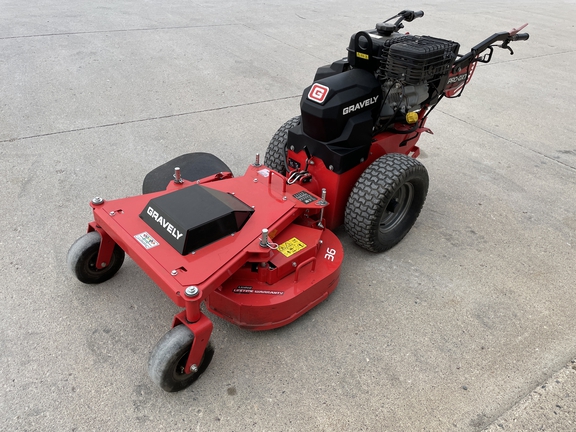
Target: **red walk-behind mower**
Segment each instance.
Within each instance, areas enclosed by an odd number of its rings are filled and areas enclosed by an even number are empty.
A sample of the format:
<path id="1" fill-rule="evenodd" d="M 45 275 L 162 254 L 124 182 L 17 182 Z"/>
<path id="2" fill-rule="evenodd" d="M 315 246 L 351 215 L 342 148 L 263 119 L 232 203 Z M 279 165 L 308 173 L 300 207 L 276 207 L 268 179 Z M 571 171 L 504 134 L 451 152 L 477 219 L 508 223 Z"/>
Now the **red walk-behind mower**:
<path id="1" fill-rule="evenodd" d="M 67 259 L 71 270 L 82 283 L 102 283 L 116 274 L 128 254 L 182 311 L 173 317 L 172 329 L 161 338 L 149 358 L 149 373 L 153 381 L 168 392 L 187 388 L 208 367 L 214 352 L 209 340 L 214 325 L 201 311 L 202 302 L 211 313 L 248 330 L 267 330 L 287 325 L 327 298 L 338 284 L 344 248 L 331 230 L 343 224 L 356 243 L 369 251 L 382 252 L 396 245 L 411 229 L 425 201 L 429 180 L 425 167 L 415 159 L 419 154 L 417 143 L 422 132 L 430 132 L 425 126 L 428 114 L 442 98 L 459 97 L 470 80 L 477 64 L 490 62 L 495 45 L 510 50 L 510 42 L 529 39 L 520 29 L 495 34 L 459 56 L 459 44 L 449 40 L 399 33 L 403 22 L 424 16 L 421 11 L 403 11 L 372 29 L 351 36 L 347 57 L 317 70 L 314 83 L 303 92 L 300 115 L 286 122 L 271 139 L 262 165 L 258 155 L 242 176 L 234 177 L 227 166 L 215 156 L 205 153 L 185 154 L 156 168 L 144 178 L 143 195 L 110 201 L 95 197 L 91 203 L 95 220 L 88 225 L 88 232 L 71 246 Z"/>

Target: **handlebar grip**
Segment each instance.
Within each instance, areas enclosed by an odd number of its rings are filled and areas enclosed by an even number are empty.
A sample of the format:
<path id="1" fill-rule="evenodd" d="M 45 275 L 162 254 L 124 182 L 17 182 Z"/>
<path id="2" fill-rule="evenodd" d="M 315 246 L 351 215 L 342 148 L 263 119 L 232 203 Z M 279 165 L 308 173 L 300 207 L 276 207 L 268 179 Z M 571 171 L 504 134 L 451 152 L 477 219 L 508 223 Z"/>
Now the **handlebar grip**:
<path id="1" fill-rule="evenodd" d="M 424 16 L 424 12 L 423 11 L 419 11 L 403 10 L 396 16 L 400 17 L 400 21 L 404 20 L 408 22 L 412 22 L 414 19 L 419 18 Z"/>
<path id="2" fill-rule="evenodd" d="M 511 37 L 511 40 L 514 41 L 524 41 L 529 39 L 529 34 L 527 33 L 520 33 Z"/>

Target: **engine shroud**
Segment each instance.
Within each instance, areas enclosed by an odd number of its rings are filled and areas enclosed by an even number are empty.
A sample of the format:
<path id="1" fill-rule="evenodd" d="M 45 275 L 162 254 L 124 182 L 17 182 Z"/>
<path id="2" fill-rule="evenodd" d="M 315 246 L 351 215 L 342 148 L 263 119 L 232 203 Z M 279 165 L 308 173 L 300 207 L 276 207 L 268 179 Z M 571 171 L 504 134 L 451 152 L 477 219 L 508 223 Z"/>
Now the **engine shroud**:
<path id="1" fill-rule="evenodd" d="M 373 126 L 378 117 L 382 100 L 382 91 L 380 83 L 373 73 L 360 69 L 352 69 L 317 81 L 326 91 L 324 100 L 320 102 L 309 96 L 314 85 L 305 89 L 300 103 L 302 118 L 301 123 L 290 130 L 288 134 L 288 145 L 297 152 L 306 148 L 312 156 L 322 159 L 327 167 L 332 166 L 333 172 L 342 173 L 354 167 L 362 160 L 367 158 L 372 140 Z"/>

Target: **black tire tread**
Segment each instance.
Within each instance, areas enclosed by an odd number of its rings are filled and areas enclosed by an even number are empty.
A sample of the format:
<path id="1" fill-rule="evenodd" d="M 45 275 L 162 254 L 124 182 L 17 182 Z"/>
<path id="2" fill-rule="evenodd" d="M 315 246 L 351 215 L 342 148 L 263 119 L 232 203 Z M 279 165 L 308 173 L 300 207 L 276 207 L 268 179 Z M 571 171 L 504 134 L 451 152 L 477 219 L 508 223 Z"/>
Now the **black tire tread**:
<path id="1" fill-rule="evenodd" d="M 362 174 L 355 185 L 349 197 L 345 212 L 345 229 L 357 244 L 367 250 L 374 252 L 381 252 L 389 249 L 398 243 L 409 231 L 422 209 L 428 189 L 429 178 L 425 167 L 417 159 L 398 153 L 390 153 L 375 160 Z M 380 243 L 378 239 L 378 233 L 380 218 L 385 206 L 399 187 L 411 178 L 421 181 L 421 203 L 417 204 L 411 211 L 412 222 L 405 228 L 397 233 L 395 239 L 385 244 Z"/>
<path id="2" fill-rule="evenodd" d="M 288 131 L 301 122 L 301 116 L 296 116 L 285 122 L 276 132 L 269 143 L 267 148 L 264 160 L 264 165 L 273 170 L 278 172 L 284 176 L 286 173 L 286 147 L 288 136 Z"/>
<path id="3" fill-rule="evenodd" d="M 191 348 L 193 342 L 194 336 L 188 327 L 181 325 L 174 327 L 163 336 L 156 345 L 150 355 L 148 366 L 149 375 L 152 381 L 168 392 L 174 392 L 182 390 L 186 388 L 196 381 L 201 374 L 206 370 L 212 359 L 214 353 L 214 349 L 210 341 L 206 348 L 197 372 L 191 374 L 183 375 L 181 379 L 175 380 L 173 377 L 174 368 L 176 368 L 180 359 L 188 353 Z"/>
<path id="4" fill-rule="evenodd" d="M 92 231 L 77 239 L 72 245 L 67 254 L 67 263 L 69 268 L 79 281 L 88 284 L 97 284 L 107 281 L 115 275 L 123 264 L 125 257 L 125 252 L 117 245 L 115 245 L 111 261 L 108 266 L 100 270 L 87 270 L 87 266 L 91 261 L 95 261 L 100 247 L 101 237 L 97 231 Z"/>

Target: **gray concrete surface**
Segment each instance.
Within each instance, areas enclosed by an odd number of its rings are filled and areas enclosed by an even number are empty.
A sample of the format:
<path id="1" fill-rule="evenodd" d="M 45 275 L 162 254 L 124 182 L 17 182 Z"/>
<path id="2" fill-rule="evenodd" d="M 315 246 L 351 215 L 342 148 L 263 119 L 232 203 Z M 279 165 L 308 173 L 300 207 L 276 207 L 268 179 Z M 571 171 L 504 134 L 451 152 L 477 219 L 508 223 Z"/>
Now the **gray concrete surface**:
<path id="1" fill-rule="evenodd" d="M 576 173 L 573 73 L 576 63 L 575 1 L 429 1 L 391 6 L 379 2 L 315 1 L 124 1 L 0 0 L 0 199 L 2 214 L 0 225 L 0 431 L 120 430 L 267 431 L 491 430 L 574 430 L 575 378 L 569 362 L 576 357 L 575 309 Z M 347 252 L 339 287 L 328 300 L 286 328 L 253 334 L 214 318 L 215 359 L 200 380 L 183 393 L 166 394 L 150 382 L 146 370 L 147 356 L 178 310 L 130 259 L 114 279 L 100 286 L 83 286 L 67 272 L 65 253 L 90 220 L 89 200 L 94 196 L 116 198 L 139 193 L 144 175 L 157 165 L 188 151 L 212 151 L 240 175 L 281 124 L 298 112 L 300 93 L 311 81 L 317 67 L 344 56 L 349 36 L 404 8 L 424 9 L 426 16 L 406 27 L 413 33 L 454 39 L 467 49 L 494 32 L 529 22 L 530 41 L 514 45 L 515 57 L 499 50 L 490 65 L 481 65 L 462 99 L 441 102 L 427 125 L 436 132 L 419 141 L 432 183 L 427 202 L 415 227 L 399 246 L 379 256 L 357 248 L 342 230 L 337 231 Z"/>
<path id="2" fill-rule="evenodd" d="M 576 361 L 572 360 L 568 365 L 556 373 L 519 402 L 515 406 L 486 428 L 486 432 L 538 430 L 536 431 L 571 431 L 576 430 Z"/>

